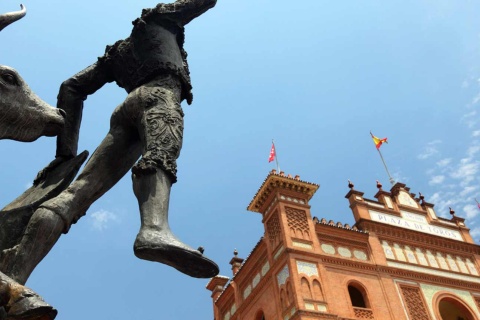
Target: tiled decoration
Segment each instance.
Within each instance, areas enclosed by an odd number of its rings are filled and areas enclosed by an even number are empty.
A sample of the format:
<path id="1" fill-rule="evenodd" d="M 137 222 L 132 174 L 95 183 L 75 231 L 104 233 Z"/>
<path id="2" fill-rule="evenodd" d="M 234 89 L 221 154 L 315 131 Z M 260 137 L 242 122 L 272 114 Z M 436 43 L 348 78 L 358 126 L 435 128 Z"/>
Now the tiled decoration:
<path id="1" fill-rule="evenodd" d="M 308 276 L 319 276 L 317 265 L 315 263 L 311 263 L 303 261 L 296 261 L 298 273 L 302 273 Z"/>
<path id="2" fill-rule="evenodd" d="M 284 265 L 286 266 L 277 274 L 277 279 L 279 287 L 280 286 L 284 285 L 289 277 L 290 276 L 289 271 L 288 265 Z"/>
<path id="3" fill-rule="evenodd" d="M 263 266 L 262 265 L 261 273 L 262 277 L 266 275 L 266 273 L 270 270 L 270 266 L 268 261 L 267 260 Z"/>
<path id="4" fill-rule="evenodd" d="M 470 282 L 479 283 L 480 285 L 480 278 L 469 275 L 458 273 L 454 273 L 450 271 L 437 270 L 433 271 L 432 269 L 416 265 L 401 262 L 387 261 L 387 265 L 392 267 L 411 271 L 418 272 L 430 275 L 434 274 L 435 276 L 439 276 L 447 278 L 461 280 Z"/>
<path id="5" fill-rule="evenodd" d="M 337 254 L 344 258 L 361 260 L 362 261 L 366 261 L 368 260 L 368 256 L 365 250 L 361 249 L 353 248 L 348 248 L 344 246 L 340 246 L 336 247 L 334 245 L 327 243 L 321 243 L 320 247 L 324 253 L 331 255 L 337 255 Z"/>
<path id="6" fill-rule="evenodd" d="M 432 250 L 425 250 L 420 248 L 416 248 L 396 243 L 390 243 L 384 240 L 382 240 L 382 246 L 387 260 L 394 260 L 409 263 L 415 265 L 420 265 L 438 269 L 442 269 L 453 272 L 467 274 L 477 276 L 479 275 L 477 269 L 470 259 L 459 256 L 448 254 L 444 254 L 440 252 L 435 252 Z"/>
<path id="7" fill-rule="evenodd" d="M 428 306 L 432 313 L 434 308 L 433 303 L 433 298 L 436 293 L 441 291 L 443 292 L 447 291 L 453 294 L 459 298 L 472 309 L 475 313 L 474 315 L 476 319 L 480 319 L 480 313 L 477 311 L 475 298 L 473 297 L 471 293 L 465 290 L 461 290 L 426 284 L 420 284 L 422 291 Z"/>
<path id="8" fill-rule="evenodd" d="M 249 295 L 250 295 L 252 288 L 250 284 L 244 289 L 243 294 L 244 301 Z"/>
<path id="9" fill-rule="evenodd" d="M 335 254 L 335 250 L 334 246 L 333 246 L 329 244 L 322 244 L 321 247 L 322 251 L 328 254 L 333 254 L 331 255 Z"/>
<path id="10" fill-rule="evenodd" d="M 348 248 L 342 247 L 338 247 L 338 249 L 337 249 L 339 254 L 343 257 L 349 258 L 352 257 L 352 253 Z"/>

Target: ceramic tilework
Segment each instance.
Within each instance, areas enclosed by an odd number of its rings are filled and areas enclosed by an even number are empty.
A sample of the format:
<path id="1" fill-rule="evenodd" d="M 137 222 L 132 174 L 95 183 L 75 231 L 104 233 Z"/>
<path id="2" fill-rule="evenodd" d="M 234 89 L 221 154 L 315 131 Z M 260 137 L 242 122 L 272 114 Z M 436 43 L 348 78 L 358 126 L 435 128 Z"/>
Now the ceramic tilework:
<path id="1" fill-rule="evenodd" d="M 308 310 L 315 310 L 315 305 L 311 303 L 305 303 L 305 309 Z"/>
<path id="2" fill-rule="evenodd" d="M 421 249 L 418 248 L 417 247 L 415 251 L 419 264 L 423 265 L 428 266 L 428 262 L 424 254 Z"/>
<path id="3" fill-rule="evenodd" d="M 442 291 L 446 291 L 450 292 L 454 294 L 463 300 L 463 302 L 469 305 L 471 309 L 475 311 L 477 319 L 480 319 L 480 315 L 477 310 L 475 301 L 470 292 L 466 291 L 449 288 L 431 285 L 425 284 L 420 284 L 423 293 L 428 306 L 431 312 L 433 313 L 433 297 L 437 292 Z"/>
<path id="4" fill-rule="evenodd" d="M 469 270 L 471 274 L 473 274 L 478 276 L 478 272 L 475 266 L 470 259 L 466 259 L 466 263 Z"/>
<path id="5" fill-rule="evenodd" d="M 464 261 L 459 257 L 457 257 L 456 260 L 456 262 L 459 267 L 461 272 L 464 273 L 469 273 L 468 269 Z"/>
<path id="6" fill-rule="evenodd" d="M 262 267 L 262 268 L 261 272 L 262 276 L 266 276 L 264 275 L 270 270 L 270 266 L 268 260 Z"/>
<path id="7" fill-rule="evenodd" d="M 286 283 L 286 281 L 289 277 L 289 270 L 287 264 L 277 275 L 277 277 L 278 285 L 281 286 Z"/>
<path id="8" fill-rule="evenodd" d="M 322 244 L 321 247 L 323 251 L 324 252 L 328 254 L 335 254 L 335 249 L 332 245 L 326 244 Z"/>
<path id="9" fill-rule="evenodd" d="M 448 265 L 445 259 L 442 255 L 442 254 L 438 252 L 436 256 L 438 263 L 439 261 L 440 268 L 449 270 Z"/>
<path id="10" fill-rule="evenodd" d="M 325 312 L 327 311 L 327 309 L 326 305 L 322 304 L 317 304 L 318 310 L 318 311 Z"/>
<path id="11" fill-rule="evenodd" d="M 227 312 L 224 317 L 224 320 L 230 320 L 231 315 L 230 312 Z"/>
<path id="12" fill-rule="evenodd" d="M 382 241 L 382 246 L 384 250 L 385 256 L 386 254 L 387 259 L 395 259 L 395 256 L 390 246 L 387 241 Z"/>
<path id="13" fill-rule="evenodd" d="M 390 197 L 385 196 L 384 198 L 387 206 L 388 208 L 393 209 L 393 206 L 392 201 Z"/>
<path id="14" fill-rule="evenodd" d="M 246 299 L 250 294 L 252 289 L 251 285 L 248 285 L 243 292 L 243 298 Z"/>
<path id="15" fill-rule="evenodd" d="M 297 241 L 293 240 L 292 243 L 293 246 L 305 249 L 309 249 L 310 250 L 312 249 L 312 245 L 310 244 Z"/>
<path id="16" fill-rule="evenodd" d="M 296 261 L 298 271 L 299 275 L 301 273 L 303 273 L 309 276 L 317 276 L 319 275 L 317 266 L 316 264 L 302 261 Z"/>
<path id="17" fill-rule="evenodd" d="M 260 281 L 260 274 L 258 274 L 253 278 L 252 283 L 252 287 L 255 288 L 258 284 Z"/>
<path id="18" fill-rule="evenodd" d="M 402 261 L 407 261 L 402 249 L 399 244 L 395 243 L 394 244 L 394 251 L 397 258 L 397 260 Z"/>
<path id="19" fill-rule="evenodd" d="M 432 274 L 432 270 L 430 268 L 426 268 L 419 266 L 409 264 L 390 261 L 387 261 L 387 265 L 401 269 L 424 273 L 428 274 Z M 436 275 L 448 278 L 462 280 L 471 282 L 480 283 L 480 278 L 476 277 L 449 272 L 448 271 L 436 270 L 434 275 Z"/>
<path id="20" fill-rule="evenodd" d="M 416 258 L 414 254 L 409 246 L 405 246 L 405 251 L 408 261 L 408 262 L 416 264 L 418 263 Z"/>
<path id="21" fill-rule="evenodd" d="M 457 265 L 454 260 L 451 256 L 452 255 L 447 255 L 447 260 L 449 267 L 450 265 L 450 270 L 456 271 L 458 272 L 460 271 Z"/>
<path id="22" fill-rule="evenodd" d="M 353 251 L 355 258 L 356 258 L 360 260 L 366 261 L 367 260 L 367 256 L 365 252 L 360 250 L 354 250 L 354 253 Z"/>
<path id="23" fill-rule="evenodd" d="M 352 253 L 351 252 L 348 248 L 342 247 L 338 247 L 337 250 L 340 255 L 344 257 L 348 258 L 352 257 Z"/>
<path id="24" fill-rule="evenodd" d="M 427 251 L 427 257 L 429 262 L 432 267 L 439 268 L 439 266 L 432 252 L 428 250 Z"/>

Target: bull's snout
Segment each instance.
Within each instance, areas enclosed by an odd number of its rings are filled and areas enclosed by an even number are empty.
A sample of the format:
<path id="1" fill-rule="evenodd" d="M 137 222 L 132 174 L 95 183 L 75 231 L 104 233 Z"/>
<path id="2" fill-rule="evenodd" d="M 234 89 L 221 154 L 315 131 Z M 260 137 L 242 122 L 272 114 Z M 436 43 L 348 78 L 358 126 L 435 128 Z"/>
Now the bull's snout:
<path id="1" fill-rule="evenodd" d="M 51 108 L 50 107 L 50 111 L 53 110 L 52 114 L 48 117 L 48 120 L 46 124 L 44 134 L 47 136 L 55 136 L 59 134 L 63 128 L 65 124 L 66 113 L 63 109 Z"/>

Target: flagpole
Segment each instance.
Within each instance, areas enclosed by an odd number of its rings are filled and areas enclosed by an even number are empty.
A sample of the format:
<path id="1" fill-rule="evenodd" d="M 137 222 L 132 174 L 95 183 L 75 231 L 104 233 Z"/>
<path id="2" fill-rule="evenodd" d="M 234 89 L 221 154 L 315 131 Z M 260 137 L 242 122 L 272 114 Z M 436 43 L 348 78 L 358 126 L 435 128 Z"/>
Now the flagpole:
<path id="1" fill-rule="evenodd" d="M 272 141 L 272 145 L 274 146 L 275 152 L 275 157 L 277 169 L 277 170 L 280 174 L 280 169 L 278 161 L 278 155 L 274 142 L 273 138 Z"/>
<path id="2" fill-rule="evenodd" d="M 380 156 L 386 170 L 387 174 L 389 178 L 389 180 L 392 186 L 395 184 L 395 181 L 391 176 L 388 169 L 383 157 L 383 156 L 379 148 L 377 150 Z"/>

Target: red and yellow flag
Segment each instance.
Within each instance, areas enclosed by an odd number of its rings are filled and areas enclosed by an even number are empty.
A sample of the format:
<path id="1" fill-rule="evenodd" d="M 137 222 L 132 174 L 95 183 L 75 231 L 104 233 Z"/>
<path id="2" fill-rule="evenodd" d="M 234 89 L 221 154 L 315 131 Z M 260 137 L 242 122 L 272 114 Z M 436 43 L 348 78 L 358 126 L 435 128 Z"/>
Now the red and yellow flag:
<path id="1" fill-rule="evenodd" d="M 381 149 L 380 148 L 383 143 L 388 143 L 387 140 L 387 138 L 384 138 L 382 139 L 375 136 L 370 132 L 372 138 L 375 145 L 377 149 Z"/>

